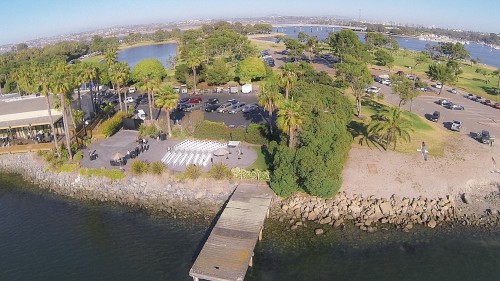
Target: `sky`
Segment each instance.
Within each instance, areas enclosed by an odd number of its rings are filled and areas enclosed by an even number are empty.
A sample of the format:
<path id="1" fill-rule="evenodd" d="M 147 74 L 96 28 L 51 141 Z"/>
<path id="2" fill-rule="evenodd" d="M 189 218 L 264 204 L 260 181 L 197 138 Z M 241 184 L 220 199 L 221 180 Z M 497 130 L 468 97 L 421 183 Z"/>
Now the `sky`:
<path id="1" fill-rule="evenodd" d="M 410 24 L 476 31 L 500 33 L 500 0 L 415 0 L 411 1 L 403 0 L 294 0 L 137 0 L 1 0 L 0 35 L 0 45 L 21 42 L 43 37 L 93 30 L 115 26 L 167 22 L 192 19 L 211 19 L 266 16 L 271 15 L 298 16 L 341 16 L 357 20 L 361 14 L 361 20 Z"/>

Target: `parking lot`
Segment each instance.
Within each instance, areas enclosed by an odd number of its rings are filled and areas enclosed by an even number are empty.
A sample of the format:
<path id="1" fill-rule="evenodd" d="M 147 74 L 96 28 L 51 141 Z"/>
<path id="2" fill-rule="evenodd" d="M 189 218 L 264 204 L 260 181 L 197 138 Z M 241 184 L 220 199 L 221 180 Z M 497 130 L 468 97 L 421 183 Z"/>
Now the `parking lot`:
<path id="1" fill-rule="evenodd" d="M 257 111 L 246 113 L 241 112 L 241 111 L 234 114 L 213 112 L 205 112 L 204 107 L 195 109 L 203 112 L 205 120 L 217 122 L 221 122 L 231 127 L 246 127 L 251 123 L 267 123 L 267 114 L 260 106 Z M 203 104 L 211 98 L 217 98 L 221 104 L 233 99 L 245 104 L 257 103 L 257 94 L 254 90 L 254 92 L 247 94 L 240 93 L 236 94 L 223 93 L 217 94 L 218 93 L 201 94 L 203 95 L 190 96 L 186 94 L 181 94 L 180 98 L 198 97 L 202 99 L 201 104 Z M 171 119 L 175 122 L 178 122 L 182 124 L 182 120 L 191 113 L 178 110 L 174 110 L 171 115 Z M 142 109 L 149 115 L 149 108 L 147 103 L 135 104 L 136 110 Z M 164 110 L 153 109 L 154 118 L 162 118 L 165 114 Z M 137 97 L 140 93 L 136 93 L 131 96 Z"/>

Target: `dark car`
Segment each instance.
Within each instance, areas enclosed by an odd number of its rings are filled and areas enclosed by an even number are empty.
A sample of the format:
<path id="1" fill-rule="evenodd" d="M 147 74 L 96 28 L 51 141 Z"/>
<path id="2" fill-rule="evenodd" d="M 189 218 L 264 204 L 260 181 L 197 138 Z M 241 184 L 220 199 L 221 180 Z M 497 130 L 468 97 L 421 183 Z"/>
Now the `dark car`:
<path id="1" fill-rule="evenodd" d="M 216 104 L 220 103 L 219 102 L 219 99 L 217 98 L 212 98 L 208 99 L 205 103 L 204 102 L 205 106 Z"/>
<path id="2" fill-rule="evenodd" d="M 480 131 L 482 132 L 477 133 L 475 138 L 480 142 L 486 144 L 491 144 L 493 141 L 493 139 L 490 135 L 489 131 L 485 130 Z"/>
<path id="3" fill-rule="evenodd" d="M 434 122 L 438 122 L 440 117 L 440 112 L 438 111 L 434 111 L 434 112 L 429 118 L 430 121 Z"/>
<path id="4" fill-rule="evenodd" d="M 218 103 L 214 103 L 216 104 L 210 104 L 205 106 L 205 111 L 208 112 L 215 112 L 220 106 L 220 104 Z"/>

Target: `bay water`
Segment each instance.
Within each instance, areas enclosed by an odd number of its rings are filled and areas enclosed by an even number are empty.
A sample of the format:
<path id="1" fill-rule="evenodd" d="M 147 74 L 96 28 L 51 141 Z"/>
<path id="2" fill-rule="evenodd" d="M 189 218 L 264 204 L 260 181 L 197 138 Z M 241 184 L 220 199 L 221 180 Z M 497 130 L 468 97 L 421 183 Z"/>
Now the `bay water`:
<path id="1" fill-rule="evenodd" d="M 44 191 L 25 181 L 18 175 L 0 174 L 0 280 L 83 280 L 192 280 L 187 274 L 210 228 L 210 221 L 176 219 L 166 214 L 153 214 L 109 204 L 96 204 L 79 202 Z M 254 265 L 247 273 L 247 280 L 497 280 L 500 275 L 500 230 L 495 228 L 487 230 L 460 227 L 435 230 L 420 228 L 408 233 L 388 229 L 369 234 L 348 226 L 343 231 L 325 226 L 326 236 L 313 235 L 315 225 L 306 222 L 307 227 L 292 231 L 283 223 L 267 219 L 263 239 L 255 249 Z"/>

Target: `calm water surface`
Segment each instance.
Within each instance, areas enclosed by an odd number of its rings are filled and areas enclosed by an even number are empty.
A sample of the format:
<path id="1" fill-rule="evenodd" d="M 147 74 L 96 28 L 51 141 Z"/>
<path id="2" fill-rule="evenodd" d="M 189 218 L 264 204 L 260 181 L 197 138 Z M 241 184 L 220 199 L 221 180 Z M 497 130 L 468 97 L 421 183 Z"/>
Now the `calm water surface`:
<path id="1" fill-rule="evenodd" d="M 188 273 L 199 246 L 208 228 L 209 222 L 177 220 L 163 216 L 155 216 L 121 207 L 85 204 L 61 198 L 43 191 L 38 191 L 18 176 L 0 174 L 0 280 L 17 280 L 21 281 L 44 280 L 190 280 Z M 476 231 L 439 232 L 427 230 L 417 230 L 410 234 L 400 232 L 380 231 L 372 236 L 349 227 L 344 232 L 327 229 L 327 236 L 317 237 L 310 235 L 314 228 L 311 224 L 301 230 L 292 232 L 283 225 L 268 221 L 264 234 L 264 240 L 258 244 L 255 254 L 255 266 L 249 270 L 246 280 L 497 280 L 500 275 L 500 230 L 494 230 L 487 233 Z"/>
<path id="2" fill-rule="evenodd" d="M 169 43 L 167 44 L 151 45 L 129 48 L 119 51 L 117 60 L 119 61 L 128 62 L 132 69 L 139 61 L 150 58 L 155 58 L 159 60 L 165 67 L 171 67 L 170 60 L 171 58 L 176 56 L 177 52 L 177 43 Z"/>
<path id="3" fill-rule="evenodd" d="M 492 48 L 471 42 L 469 45 L 465 45 L 465 49 L 469 51 L 470 57 L 474 59 L 479 58 L 482 63 L 499 68 L 500 68 L 500 50 L 492 49 Z M 274 27 L 272 31 L 283 33 L 288 37 L 293 38 L 297 38 L 299 32 L 303 32 L 310 36 L 316 36 L 321 39 L 327 38 L 332 30 L 336 32 L 340 31 L 340 28 L 335 28 L 320 26 L 307 27 L 293 26 L 289 26 L 287 27 Z M 419 40 L 414 38 L 394 37 L 398 42 L 401 48 L 416 51 L 420 51 L 424 50 L 427 44 L 436 45 L 436 42 Z M 364 41 L 365 34 L 358 33 L 358 36 L 363 43 Z"/>

